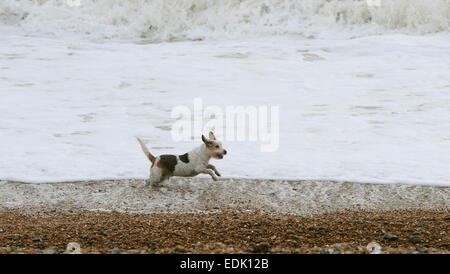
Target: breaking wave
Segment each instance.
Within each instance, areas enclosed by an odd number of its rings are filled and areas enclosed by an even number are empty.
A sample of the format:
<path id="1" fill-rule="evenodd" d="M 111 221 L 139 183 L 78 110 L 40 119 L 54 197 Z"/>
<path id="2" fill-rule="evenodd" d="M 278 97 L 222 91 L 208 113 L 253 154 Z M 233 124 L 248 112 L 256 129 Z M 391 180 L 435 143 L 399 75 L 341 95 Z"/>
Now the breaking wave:
<path id="1" fill-rule="evenodd" d="M 356 35 L 392 32 L 426 34 L 450 30 L 450 0 L 1 0 L 0 5 L 0 24 L 18 25 L 28 32 L 55 34 L 72 33 L 107 38 L 122 38 L 159 40 L 163 41 L 193 39 L 201 39 L 224 36 L 292 34 L 320 35 L 329 31 L 342 31 Z"/>

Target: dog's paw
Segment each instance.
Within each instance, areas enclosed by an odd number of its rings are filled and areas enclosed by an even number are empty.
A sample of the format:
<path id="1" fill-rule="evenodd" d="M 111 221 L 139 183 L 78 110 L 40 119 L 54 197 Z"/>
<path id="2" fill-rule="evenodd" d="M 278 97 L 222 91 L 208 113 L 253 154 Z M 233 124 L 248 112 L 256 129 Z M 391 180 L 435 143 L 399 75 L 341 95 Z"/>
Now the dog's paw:
<path id="1" fill-rule="evenodd" d="M 215 181 L 218 181 L 218 178 L 214 176 L 214 177 L 211 178 Z"/>

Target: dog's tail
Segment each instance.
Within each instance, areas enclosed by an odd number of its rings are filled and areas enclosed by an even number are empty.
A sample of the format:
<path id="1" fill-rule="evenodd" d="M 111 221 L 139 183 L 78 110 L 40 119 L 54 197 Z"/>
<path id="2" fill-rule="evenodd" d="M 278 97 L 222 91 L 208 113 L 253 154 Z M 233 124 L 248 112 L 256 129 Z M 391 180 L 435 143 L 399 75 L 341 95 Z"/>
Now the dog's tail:
<path id="1" fill-rule="evenodd" d="M 146 146 L 142 140 L 138 137 L 136 137 L 138 141 L 139 142 L 142 149 L 145 154 L 152 163 L 152 164 L 154 163 L 156 158 L 155 157 L 155 156 L 151 154 Z"/>

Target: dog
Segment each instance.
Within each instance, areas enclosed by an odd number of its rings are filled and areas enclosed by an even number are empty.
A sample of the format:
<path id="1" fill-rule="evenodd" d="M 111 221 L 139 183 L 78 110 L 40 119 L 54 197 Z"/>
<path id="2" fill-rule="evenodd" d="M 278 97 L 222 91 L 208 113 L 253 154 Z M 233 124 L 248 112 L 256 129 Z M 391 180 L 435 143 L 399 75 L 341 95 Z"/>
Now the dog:
<path id="1" fill-rule="evenodd" d="M 146 186 L 160 186 L 161 183 L 173 176 L 188 177 L 192 177 L 201 174 L 209 174 L 215 182 L 219 179 L 216 177 L 221 175 L 215 166 L 209 163 L 210 158 L 221 159 L 228 153 L 222 146 L 221 142 L 216 140 L 213 132 L 209 132 L 209 139 L 202 135 L 203 144 L 192 150 L 182 155 L 172 155 L 166 154 L 156 157 L 150 153 L 146 146 L 140 138 L 136 137 L 143 151 L 152 164 L 150 170 L 150 176 L 148 180 L 146 180 Z"/>

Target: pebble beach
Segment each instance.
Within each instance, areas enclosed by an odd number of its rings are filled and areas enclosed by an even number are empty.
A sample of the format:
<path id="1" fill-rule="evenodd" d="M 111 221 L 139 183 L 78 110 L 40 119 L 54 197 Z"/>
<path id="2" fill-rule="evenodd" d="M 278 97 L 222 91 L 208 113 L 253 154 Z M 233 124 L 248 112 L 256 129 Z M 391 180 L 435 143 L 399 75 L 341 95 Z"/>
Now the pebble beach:
<path id="1" fill-rule="evenodd" d="M 79 253 L 129 253 L 133 254 L 186 253 L 332 253 L 450 253 L 450 230 L 449 188 L 424 186 L 360 184 L 339 182 L 275 181 L 229 179 L 215 182 L 200 178 L 190 179 L 173 179 L 161 188 L 143 188 L 144 182 L 140 180 L 39 184 L 0 181 L 0 253 L 38 253 L 53 254 L 74 252 L 65 248 L 70 242 L 79 245 Z M 226 186 L 229 191 L 223 192 L 219 185 Z M 274 195 L 270 187 L 279 189 Z M 273 198 L 256 199 L 260 196 Z M 233 196 L 238 190 L 240 195 Z"/>

